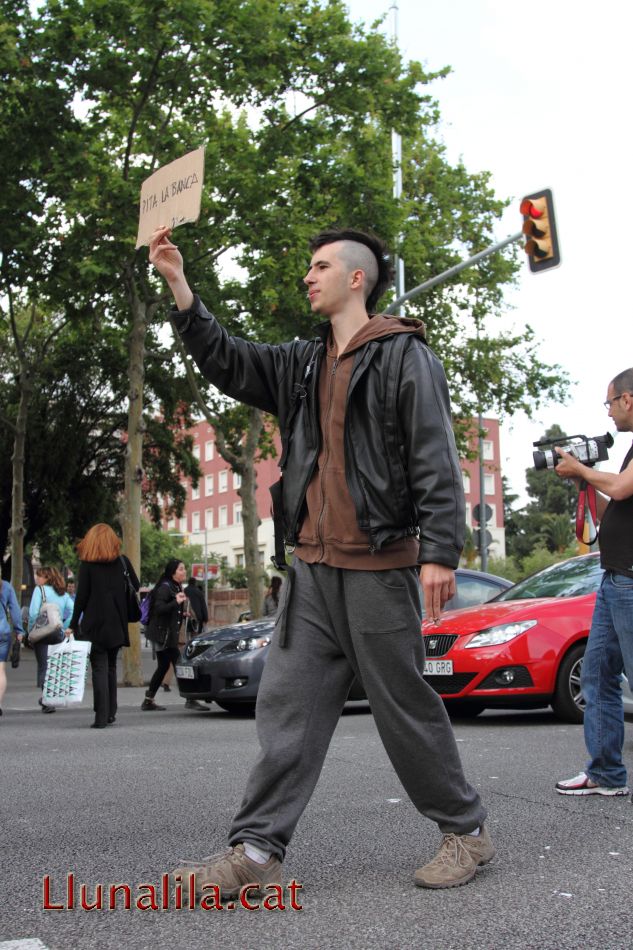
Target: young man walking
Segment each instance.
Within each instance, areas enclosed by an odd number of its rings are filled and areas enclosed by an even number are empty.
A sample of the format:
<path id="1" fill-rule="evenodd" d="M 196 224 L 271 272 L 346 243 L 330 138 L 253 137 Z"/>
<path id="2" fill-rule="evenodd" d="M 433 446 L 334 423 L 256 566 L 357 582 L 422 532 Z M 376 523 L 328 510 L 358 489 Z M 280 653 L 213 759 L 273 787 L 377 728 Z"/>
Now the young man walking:
<path id="1" fill-rule="evenodd" d="M 375 236 L 354 230 L 324 231 L 311 241 L 312 260 L 304 280 L 311 310 L 323 318 L 315 339 L 270 346 L 230 337 L 192 292 L 185 278 L 182 258 L 167 229 L 159 229 L 150 242 L 150 260 L 168 282 L 176 303 L 175 326 L 204 376 L 227 395 L 278 416 L 282 443 L 281 480 L 274 493 L 275 518 L 294 557 L 281 597 L 274 638 L 257 699 L 257 729 L 261 750 L 229 834 L 230 851 L 215 858 L 186 863 L 173 874 L 195 871 L 197 888 L 213 882 L 230 898 L 244 885 L 278 883 L 287 846 L 315 786 L 354 676 L 362 681 L 384 746 L 409 797 L 420 812 L 437 823 L 444 837 L 437 857 L 414 873 L 415 884 L 440 889 L 465 884 L 496 853 L 483 823 L 486 813 L 477 794 L 464 777 L 452 729 L 441 700 L 423 678 L 424 656 L 419 585 L 423 587 L 427 618 L 436 620 L 455 587 L 454 574 L 463 545 L 464 505 L 461 474 L 451 424 L 448 390 L 443 368 L 426 343 L 421 322 L 371 313 L 390 280 L 387 249 Z"/>

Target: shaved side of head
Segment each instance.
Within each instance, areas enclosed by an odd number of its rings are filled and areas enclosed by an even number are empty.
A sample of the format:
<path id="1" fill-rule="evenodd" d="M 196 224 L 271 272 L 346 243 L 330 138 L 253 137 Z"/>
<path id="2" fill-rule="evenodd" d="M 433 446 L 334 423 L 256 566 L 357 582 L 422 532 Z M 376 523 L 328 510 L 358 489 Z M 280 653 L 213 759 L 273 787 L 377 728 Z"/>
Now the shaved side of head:
<path id="1" fill-rule="evenodd" d="M 378 281 L 378 265 L 374 253 L 365 245 L 355 241 L 345 240 L 340 242 L 340 257 L 350 272 L 359 269 L 365 273 L 364 291 L 364 299 L 367 300 Z"/>

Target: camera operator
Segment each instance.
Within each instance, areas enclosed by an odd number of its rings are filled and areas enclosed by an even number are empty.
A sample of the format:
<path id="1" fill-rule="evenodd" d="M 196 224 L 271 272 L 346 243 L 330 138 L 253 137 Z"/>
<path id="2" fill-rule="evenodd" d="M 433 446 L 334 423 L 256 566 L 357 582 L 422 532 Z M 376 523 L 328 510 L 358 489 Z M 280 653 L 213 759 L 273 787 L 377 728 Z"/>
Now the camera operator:
<path id="1" fill-rule="evenodd" d="M 600 522 L 599 541 L 601 563 L 604 573 L 597 597 L 582 668 L 581 684 L 586 704 L 584 719 L 584 734 L 589 760 L 586 770 L 574 778 L 556 783 L 557 793 L 569 795 L 600 795 L 611 796 L 628 794 L 626 767 L 623 762 L 624 718 L 620 678 L 623 668 L 633 685 L 633 446 L 629 449 L 619 474 L 598 471 L 581 463 L 572 455 L 557 447 L 559 461 L 555 469 L 559 476 L 585 482 L 596 489 L 597 513 Z M 633 367 L 617 375 L 608 386 L 605 406 L 618 431 L 633 432 Z"/>

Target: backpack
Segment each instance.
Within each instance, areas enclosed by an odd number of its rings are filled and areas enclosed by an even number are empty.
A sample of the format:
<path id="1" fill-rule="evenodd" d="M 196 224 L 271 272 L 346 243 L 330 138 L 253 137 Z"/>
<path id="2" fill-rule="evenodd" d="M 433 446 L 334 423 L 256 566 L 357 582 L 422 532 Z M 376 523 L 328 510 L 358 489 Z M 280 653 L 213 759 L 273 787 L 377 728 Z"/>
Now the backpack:
<path id="1" fill-rule="evenodd" d="M 143 626 L 147 626 L 149 623 L 150 617 L 151 599 L 150 594 L 147 594 L 141 603 L 140 614 L 140 622 Z"/>

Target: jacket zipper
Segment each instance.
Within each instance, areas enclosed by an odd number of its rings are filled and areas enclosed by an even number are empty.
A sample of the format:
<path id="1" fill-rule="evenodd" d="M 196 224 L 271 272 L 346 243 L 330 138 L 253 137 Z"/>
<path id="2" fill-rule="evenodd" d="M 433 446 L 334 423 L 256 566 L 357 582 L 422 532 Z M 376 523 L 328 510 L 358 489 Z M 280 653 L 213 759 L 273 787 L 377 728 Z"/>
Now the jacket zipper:
<path id="1" fill-rule="evenodd" d="M 329 382 L 328 401 L 324 430 L 325 447 L 326 445 L 323 468 L 320 481 L 321 493 L 321 506 L 319 516 L 317 520 L 317 536 L 320 547 L 320 552 L 318 561 L 321 562 L 325 554 L 325 544 L 322 534 L 322 528 L 325 516 L 325 511 L 327 502 L 325 497 L 324 486 L 324 473 L 326 472 L 330 454 L 330 439 L 328 433 L 331 417 L 333 405 L 333 397 L 336 372 L 340 361 L 337 356 L 333 363 Z"/>

